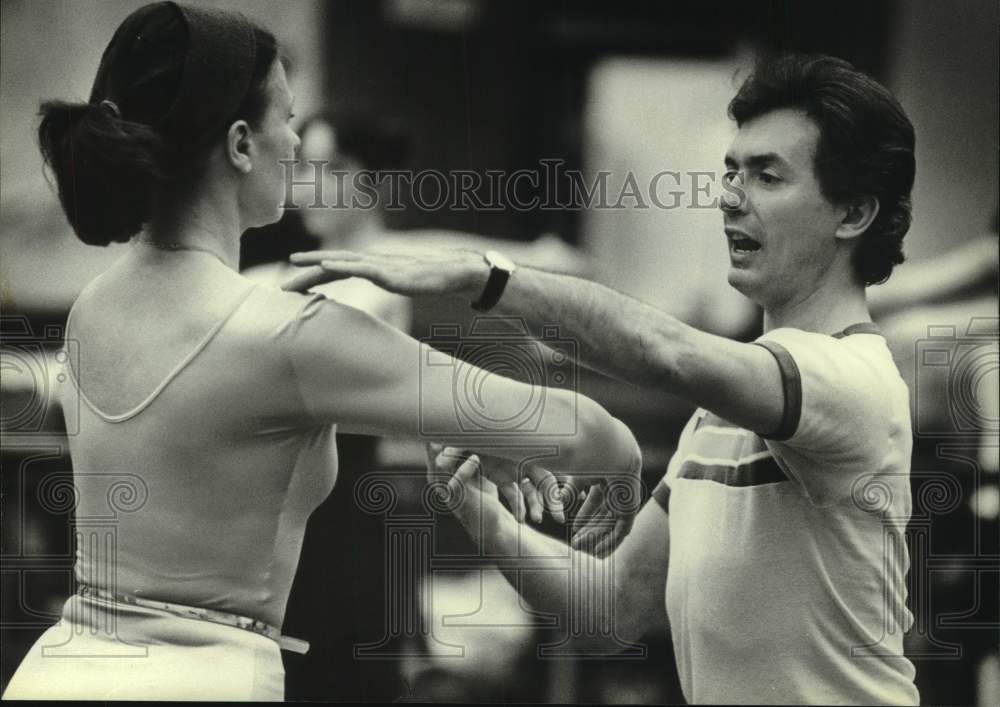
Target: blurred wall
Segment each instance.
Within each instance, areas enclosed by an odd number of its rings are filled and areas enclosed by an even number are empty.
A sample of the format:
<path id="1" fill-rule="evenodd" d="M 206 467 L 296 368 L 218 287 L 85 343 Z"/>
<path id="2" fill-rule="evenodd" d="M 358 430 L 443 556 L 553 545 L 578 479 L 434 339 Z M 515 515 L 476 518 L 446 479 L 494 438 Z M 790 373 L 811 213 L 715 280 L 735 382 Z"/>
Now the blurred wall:
<path id="1" fill-rule="evenodd" d="M 752 314 L 750 302 L 729 286 L 726 277 L 729 266 L 728 244 L 722 230 L 722 217 L 715 203 L 724 154 L 736 128 L 726 116 L 726 107 L 734 92 L 734 77 L 753 57 L 747 53 L 714 59 L 684 59 L 616 57 L 598 63 L 591 75 L 585 114 L 586 167 L 591 178 L 601 170 L 609 171 L 609 203 L 614 203 L 628 175 L 634 175 L 640 192 L 638 199 L 622 199 L 623 204 L 639 208 L 589 210 L 583 214 L 582 240 L 595 261 L 597 278 L 688 323 L 714 333 L 737 337 L 745 331 Z"/>
<path id="2" fill-rule="evenodd" d="M 914 123 L 917 137 L 917 173 L 913 199 L 913 226 L 905 241 L 905 254 L 912 259 L 932 256 L 987 229 L 997 206 L 1000 138 L 1000 115 L 998 111 L 998 87 L 1000 83 L 1000 57 L 998 53 L 998 28 L 1000 24 L 1000 4 L 994 0 L 964 0 L 960 2 L 917 0 L 897 3 L 889 43 L 887 81 Z"/>

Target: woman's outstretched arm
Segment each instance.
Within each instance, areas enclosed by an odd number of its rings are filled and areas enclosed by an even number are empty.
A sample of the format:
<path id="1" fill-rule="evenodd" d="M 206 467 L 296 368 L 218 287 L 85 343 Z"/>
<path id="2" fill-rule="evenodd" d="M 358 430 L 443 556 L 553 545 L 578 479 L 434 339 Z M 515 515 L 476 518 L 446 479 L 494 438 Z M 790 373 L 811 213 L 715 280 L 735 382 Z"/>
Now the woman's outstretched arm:
<path id="1" fill-rule="evenodd" d="M 416 340 L 355 309 L 316 296 L 308 300 L 283 337 L 293 377 L 309 415 L 341 425 L 343 429 L 378 435 L 405 436 L 459 447 L 519 461 L 527 457 L 538 459 L 549 472 L 617 476 L 634 487 L 637 500 L 641 456 L 637 443 L 627 427 L 592 400 L 572 390 L 547 388 L 543 379 L 533 384 L 515 381 L 466 363 Z M 538 359 L 552 352 L 527 340 L 514 342 L 501 338 L 463 343 L 480 347 L 476 358 L 532 366 L 541 371 L 552 370 L 551 362 Z"/>

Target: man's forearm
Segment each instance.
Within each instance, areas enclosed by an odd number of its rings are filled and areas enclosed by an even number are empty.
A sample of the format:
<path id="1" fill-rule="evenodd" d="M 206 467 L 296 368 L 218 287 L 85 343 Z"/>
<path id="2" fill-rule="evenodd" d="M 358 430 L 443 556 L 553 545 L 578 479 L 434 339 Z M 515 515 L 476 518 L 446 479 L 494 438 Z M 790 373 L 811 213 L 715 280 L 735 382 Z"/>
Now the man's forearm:
<path id="1" fill-rule="evenodd" d="M 597 283 L 570 276 L 545 272 L 530 268 L 519 268 L 512 276 L 496 309 L 504 313 L 525 317 L 533 327 L 555 324 L 560 327 L 560 336 L 571 338 L 578 347 L 578 360 L 588 367 L 616 378 L 640 385 L 650 385 L 667 390 L 688 327 L 664 312 Z"/>
<path id="2" fill-rule="evenodd" d="M 586 366 L 635 385 L 676 395 L 733 423 L 767 435 L 778 428 L 784 409 L 784 391 L 776 358 L 764 349 L 697 330 L 660 310 L 597 283 L 565 275 L 551 274 L 531 268 L 517 268 L 511 275 L 495 309 L 523 317 L 535 329 L 546 324 L 560 326 L 559 337 L 575 342 L 577 359 Z M 473 256 L 466 260 L 462 290 L 473 301 L 483 293 L 491 275 L 490 267 Z"/>
<path id="3" fill-rule="evenodd" d="M 597 283 L 567 275 L 555 274 L 523 266 L 515 269 L 493 311 L 520 316 L 536 327 L 557 324 L 560 335 L 575 340 L 577 359 L 586 366 L 620 379 L 680 394 L 685 393 L 674 389 L 674 377 L 682 368 L 679 363 L 695 360 L 713 343 L 704 339 L 711 336 L 688 326 L 660 310 Z M 412 297 L 458 296 L 467 302 L 480 301 L 491 278 L 491 267 L 481 254 L 466 249 L 433 254 L 321 251 L 292 255 L 292 263 L 301 266 L 318 266 L 285 283 L 283 289 L 303 292 L 319 284 L 347 277 L 363 277 L 387 290 Z"/>

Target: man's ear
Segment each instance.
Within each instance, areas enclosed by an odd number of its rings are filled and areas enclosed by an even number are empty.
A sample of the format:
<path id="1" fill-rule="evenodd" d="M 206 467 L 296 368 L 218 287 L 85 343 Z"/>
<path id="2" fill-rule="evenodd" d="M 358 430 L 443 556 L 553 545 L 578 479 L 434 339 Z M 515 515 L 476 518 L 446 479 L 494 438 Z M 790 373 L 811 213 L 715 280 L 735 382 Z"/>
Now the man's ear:
<path id="1" fill-rule="evenodd" d="M 246 174 L 251 173 L 253 166 L 250 151 L 250 145 L 252 140 L 249 127 L 246 121 L 240 120 L 233 123 L 227 132 L 226 147 L 226 155 L 231 165 L 241 173 Z"/>
<path id="2" fill-rule="evenodd" d="M 835 235 L 842 239 L 851 239 L 862 235 L 869 227 L 878 215 L 879 209 L 879 201 L 875 196 L 858 197 L 858 199 L 844 207 L 844 215 Z"/>

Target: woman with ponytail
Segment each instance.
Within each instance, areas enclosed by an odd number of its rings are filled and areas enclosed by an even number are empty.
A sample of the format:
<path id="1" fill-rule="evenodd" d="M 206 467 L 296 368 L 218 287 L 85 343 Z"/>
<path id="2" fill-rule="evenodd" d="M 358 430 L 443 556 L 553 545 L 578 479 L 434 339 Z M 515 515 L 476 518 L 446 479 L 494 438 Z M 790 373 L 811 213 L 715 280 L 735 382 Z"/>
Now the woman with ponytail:
<path id="1" fill-rule="evenodd" d="M 105 51 L 87 104 L 43 103 L 38 139 L 67 217 L 78 237 L 95 246 L 130 241 L 126 254 L 84 289 L 70 311 L 66 334 L 80 354 L 68 361 L 62 396 L 73 466 L 77 590 L 65 603 L 60 622 L 46 631 L 25 656 L 6 690 L 5 698 L 279 700 L 285 693 L 280 649 L 305 652 L 306 642 L 280 634 L 307 518 L 333 487 L 337 472 L 335 430 L 410 436 L 480 450 L 515 458 L 517 448 L 555 447 L 559 454 L 545 460 L 548 470 L 589 469 L 625 473 L 637 483 L 638 447 L 627 429 L 591 400 L 564 390 L 548 390 L 531 424 L 505 433 L 501 449 L 485 424 L 472 436 L 460 409 L 474 402 L 481 420 L 508 421 L 539 394 L 537 388 L 486 373 L 439 353 L 432 366 L 418 342 L 361 312 L 322 297 L 259 287 L 237 273 L 240 237 L 244 230 L 280 219 L 285 179 L 282 161 L 292 158 L 299 142 L 290 125 L 292 100 L 273 36 L 238 14 L 163 2 L 140 8 L 123 21 Z M 457 367 L 480 385 L 476 401 L 453 399 Z M 536 486 L 553 485 L 549 472 L 529 467 Z"/>
<path id="2" fill-rule="evenodd" d="M 162 186 L 165 175 L 163 142 L 148 126 L 122 120 L 116 105 L 107 100 L 97 104 L 71 104 L 54 100 L 43 105 L 43 118 L 39 131 L 40 145 L 46 160 L 60 181 L 59 193 L 63 208 L 77 234 L 88 245 L 107 245 L 110 241 L 125 242 L 140 229 L 152 208 L 152 197 Z"/>

